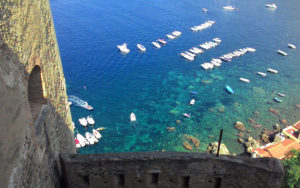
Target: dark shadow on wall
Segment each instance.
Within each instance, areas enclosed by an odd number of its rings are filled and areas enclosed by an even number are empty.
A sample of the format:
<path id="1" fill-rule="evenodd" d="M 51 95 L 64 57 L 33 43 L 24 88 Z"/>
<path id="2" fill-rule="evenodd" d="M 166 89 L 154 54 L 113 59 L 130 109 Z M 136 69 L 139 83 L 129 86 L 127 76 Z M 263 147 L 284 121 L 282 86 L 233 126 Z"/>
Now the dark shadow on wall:
<path id="1" fill-rule="evenodd" d="M 47 187 L 61 187 L 61 171 L 59 159 L 59 154 L 66 152 L 72 154 L 76 153 L 73 133 L 64 122 L 64 117 L 61 117 L 51 102 L 43 97 L 41 73 L 44 65 L 34 67 L 30 75 L 26 71 L 24 64 L 20 63 L 20 59 L 16 53 L 3 42 L 0 32 L 0 128 L 0 184 L 0 188 L 5 187 L 10 183 L 12 187 L 39 187 L 44 184 Z M 64 105 L 63 101 L 59 104 Z"/>

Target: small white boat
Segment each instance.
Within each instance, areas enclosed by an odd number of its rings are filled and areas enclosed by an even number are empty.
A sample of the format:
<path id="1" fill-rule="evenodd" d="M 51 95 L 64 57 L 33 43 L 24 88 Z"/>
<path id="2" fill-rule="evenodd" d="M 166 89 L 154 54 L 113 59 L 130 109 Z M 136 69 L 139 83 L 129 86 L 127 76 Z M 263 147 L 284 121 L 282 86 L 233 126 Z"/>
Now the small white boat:
<path id="1" fill-rule="evenodd" d="M 90 145 L 92 145 L 98 142 L 98 141 L 94 135 L 89 132 L 87 132 L 86 131 L 85 136 L 88 141 Z"/>
<path id="2" fill-rule="evenodd" d="M 88 124 L 93 125 L 95 124 L 95 122 L 93 118 L 91 117 L 93 116 L 87 116 L 86 121 L 87 119 Z"/>
<path id="3" fill-rule="evenodd" d="M 161 45 L 157 42 L 152 42 L 153 46 L 155 46 L 157 48 L 161 48 Z"/>
<path id="4" fill-rule="evenodd" d="M 141 52 L 145 52 L 146 50 L 146 48 L 141 44 L 137 44 L 137 47 Z"/>
<path id="5" fill-rule="evenodd" d="M 219 38 L 215 38 L 212 40 L 218 43 L 221 43 L 222 40 Z"/>
<path id="6" fill-rule="evenodd" d="M 163 39 L 158 39 L 158 40 L 161 44 L 166 45 L 168 43 Z"/>
<path id="7" fill-rule="evenodd" d="M 175 36 L 171 34 L 167 34 L 166 36 L 170 39 L 172 39 L 172 40 L 176 38 Z"/>
<path id="8" fill-rule="evenodd" d="M 277 95 L 281 97 L 285 97 L 287 95 L 282 93 L 277 93 Z"/>
<path id="9" fill-rule="evenodd" d="M 106 129 L 105 127 L 100 127 L 95 130 L 99 131 L 102 131 Z"/>
<path id="10" fill-rule="evenodd" d="M 195 54 L 191 53 L 187 51 L 185 51 L 186 54 L 192 57 L 195 57 Z"/>
<path id="11" fill-rule="evenodd" d="M 193 99 L 190 101 L 190 105 L 194 105 L 195 103 L 195 99 Z"/>
<path id="12" fill-rule="evenodd" d="M 208 10 L 206 8 L 202 8 L 202 11 L 207 12 Z"/>
<path id="13" fill-rule="evenodd" d="M 117 45 L 117 48 L 123 53 L 128 53 L 131 51 L 127 48 L 127 44 L 125 43 L 121 44 L 123 45 Z"/>
<path id="14" fill-rule="evenodd" d="M 92 132 L 93 130 L 93 135 L 99 140 L 102 136 L 97 130 L 93 129 Z"/>
<path id="15" fill-rule="evenodd" d="M 182 52 L 183 53 L 180 53 L 182 57 L 183 57 L 191 61 L 195 60 L 194 59 L 194 57 Z"/>
<path id="16" fill-rule="evenodd" d="M 132 122 L 136 122 L 136 117 L 134 113 L 132 112 L 130 115 L 130 121 Z"/>
<path id="17" fill-rule="evenodd" d="M 81 146 L 79 140 L 76 138 L 75 137 L 75 142 L 76 148 L 81 148 Z"/>
<path id="18" fill-rule="evenodd" d="M 223 9 L 226 10 L 235 10 L 236 8 L 230 5 L 226 6 L 224 6 Z"/>
<path id="19" fill-rule="evenodd" d="M 269 69 L 266 70 L 269 72 L 275 74 L 279 73 L 278 72 L 277 70 L 269 68 Z"/>
<path id="20" fill-rule="evenodd" d="M 285 52 L 281 50 L 276 51 L 279 53 L 277 54 L 280 54 L 284 56 L 285 56 L 289 55 Z"/>
<path id="21" fill-rule="evenodd" d="M 179 37 L 182 33 L 179 31 L 173 31 L 172 34 L 177 37 Z"/>
<path id="22" fill-rule="evenodd" d="M 240 77 L 239 79 L 244 82 L 249 83 L 250 83 L 250 80 L 245 78 Z"/>
<path id="23" fill-rule="evenodd" d="M 256 50 L 257 49 L 253 48 L 248 47 L 247 50 L 249 52 L 255 52 Z"/>
<path id="24" fill-rule="evenodd" d="M 277 5 L 275 4 L 266 4 L 265 7 L 270 8 L 277 8 Z"/>
<path id="25" fill-rule="evenodd" d="M 79 123 L 83 126 L 86 127 L 88 123 L 85 117 L 79 119 Z"/>
<path id="26" fill-rule="evenodd" d="M 182 114 L 182 115 L 187 118 L 190 118 L 191 116 L 191 114 L 185 113 Z"/>
<path id="27" fill-rule="evenodd" d="M 76 137 L 78 140 L 82 148 L 83 147 L 86 145 L 89 145 L 89 142 L 85 139 L 87 138 L 85 138 L 80 134 L 78 133 L 76 136 Z"/>
<path id="28" fill-rule="evenodd" d="M 257 74 L 263 77 L 264 77 L 268 74 L 261 72 L 257 72 Z"/>
<path id="29" fill-rule="evenodd" d="M 296 46 L 290 43 L 289 42 L 288 47 L 292 49 L 296 49 Z"/>
<path id="30" fill-rule="evenodd" d="M 68 101 L 68 104 L 69 106 L 73 104 L 72 103 L 71 101 Z"/>

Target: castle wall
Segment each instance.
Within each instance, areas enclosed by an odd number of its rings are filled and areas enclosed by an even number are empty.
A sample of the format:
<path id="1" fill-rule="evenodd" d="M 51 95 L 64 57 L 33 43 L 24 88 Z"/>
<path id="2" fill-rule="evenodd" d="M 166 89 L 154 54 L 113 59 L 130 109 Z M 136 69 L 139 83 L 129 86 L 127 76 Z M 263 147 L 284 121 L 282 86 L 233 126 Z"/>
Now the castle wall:
<path id="1" fill-rule="evenodd" d="M 72 131 L 70 110 L 67 101 L 66 87 L 52 17 L 48 0 L 34 1 L 12 0 L 0 1 L 0 113 L 0 162 L 1 166 L 0 171 L 0 187 L 53 187 L 59 184 L 60 164 L 57 159 L 59 153 L 75 153 L 74 139 Z M 32 83 L 30 77 L 35 79 Z M 33 77 L 32 70 L 36 73 Z M 39 87 L 42 91 L 38 91 Z"/>
<path id="2" fill-rule="evenodd" d="M 105 188 L 138 188 L 142 187 L 149 188 L 197 188 L 201 187 L 208 188 L 265 188 L 270 187 L 275 188 L 279 188 L 284 172 L 283 167 L 280 160 L 272 158 L 261 158 L 253 159 L 245 157 L 221 156 L 217 157 L 213 155 L 195 153 L 173 152 L 143 152 L 139 153 L 102 154 L 92 155 L 63 155 L 61 157 L 65 187 L 80 188 L 94 188 L 98 187 Z"/>

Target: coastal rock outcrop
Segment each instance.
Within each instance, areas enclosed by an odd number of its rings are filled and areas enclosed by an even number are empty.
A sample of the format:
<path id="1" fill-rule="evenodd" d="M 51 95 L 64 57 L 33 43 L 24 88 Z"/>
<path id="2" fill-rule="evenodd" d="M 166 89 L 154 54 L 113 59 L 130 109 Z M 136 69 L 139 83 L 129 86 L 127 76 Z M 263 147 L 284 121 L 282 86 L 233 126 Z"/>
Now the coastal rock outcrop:
<path id="1" fill-rule="evenodd" d="M 218 142 L 214 142 L 212 143 L 208 146 L 208 147 L 206 151 L 209 153 L 213 154 L 217 154 L 218 144 Z M 230 155 L 230 153 L 225 144 L 221 143 L 219 154 L 222 155 Z"/>
<path id="2" fill-rule="evenodd" d="M 245 144 L 247 154 L 248 153 L 252 153 L 252 150 L 258 147 L 259 147 L 259 142 L 255 140 L 250 136 Z"/>
<path id="3" fill-rule="evenodd" d="M 245 129 L 246 129 L 244 125 L 241 121 L 238 121 L 234 123 L 234 128 L 240 131 L 245 131 Z"/>

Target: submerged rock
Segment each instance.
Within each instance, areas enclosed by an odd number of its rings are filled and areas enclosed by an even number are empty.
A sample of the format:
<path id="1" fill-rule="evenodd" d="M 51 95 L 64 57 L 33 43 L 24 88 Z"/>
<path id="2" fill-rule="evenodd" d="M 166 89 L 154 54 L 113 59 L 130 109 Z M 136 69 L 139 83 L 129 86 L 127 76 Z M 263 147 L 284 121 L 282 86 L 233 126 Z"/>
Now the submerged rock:
<path id="1" fill-rule="evenodd" d="M 181 124 L 181 120 L 176 120 L 176 124 Z"/>
<path id="2" fill-rule="evenodd" d="M 287 120 L 286 119 L 282 119 L 281 118 L 280 123 L 286 125 L 287 124 Z"/>
<path id="3" fill-rule="evenodd" d="M 296 108 L 300 109 L 300 104 L 299 104 L 295 106 L 297 107 Z"/>
<path id="4" fill-rule="evenodd" d="M 219 113 L 221 113 L 225 112 L 225 106 L 224 105 L 220 105 L 218 108 Z"/>
<path id="5" fill-rule="evenodd" d="M 211 84 L 213 81 L 212 80 L 208 80 L 202 79 L 201 83 L 207 85 L 207 84 Z"/>
<path id="6" fill-rule="evenodd" d="M 199 147 L 200 143 L 199 139 L 196 138 L 191 135 L 184 134 L 185 139 L 186 139 L 190 140 L 195 147 Z"/>
<path id="7" fill-rule="evenodd" d="M 166 128 L 168 131 L 169 132 L 175 131 L 177 129 L 174 127 L 166 127 Z"/>
<path id="8" fill-rule="evenodd" d="M 257 87 L 253 87 L 254 92 L 256 92 L 256 93 L 261 95 L 265 95 L 265 91 L 261 88 Z"/>
<path id="9" fill-rule="evenodd" d="M 280 115 L 280 113 L 278 109 L 277 110 L 272 108 L 270 108 L 268 109 L 270 113 L 272 113 L 276 115 Z"/>
<path id="10" fill-rule="evenodd" d="M 237 121 L 234 125 L 235 129 L 242 131 L 245 131 L 246 128 L 245 127 L 241 121 Z"/>
<path id="11" fill-rule="evenodd" d="M 192 151 L 193 149 L 192 145 L 187 142 L 189 141 L 184 141 L 182 144 L 184 147 L 185 148 L 188 150 Z"/>

